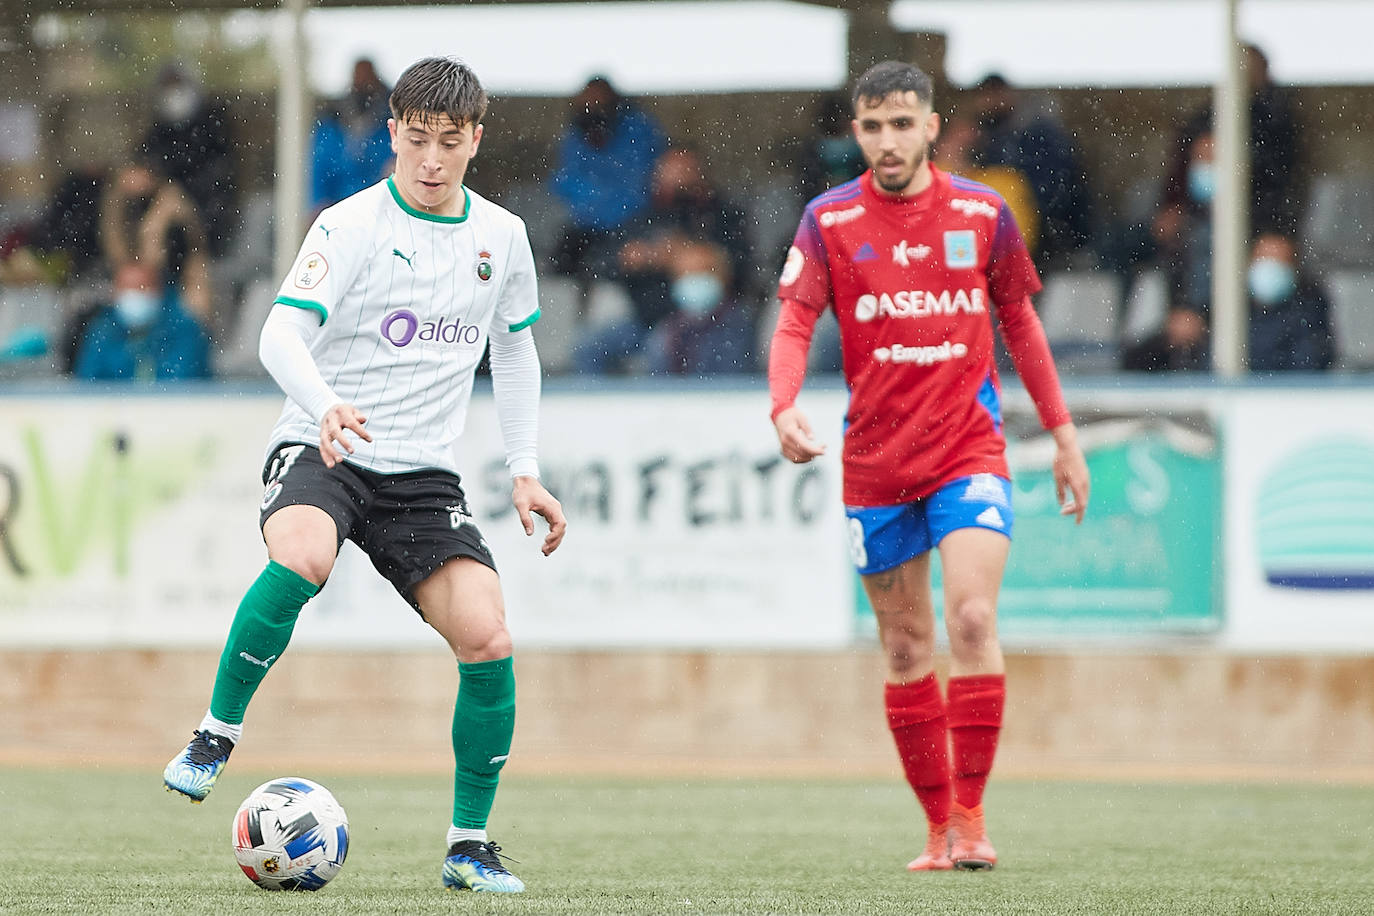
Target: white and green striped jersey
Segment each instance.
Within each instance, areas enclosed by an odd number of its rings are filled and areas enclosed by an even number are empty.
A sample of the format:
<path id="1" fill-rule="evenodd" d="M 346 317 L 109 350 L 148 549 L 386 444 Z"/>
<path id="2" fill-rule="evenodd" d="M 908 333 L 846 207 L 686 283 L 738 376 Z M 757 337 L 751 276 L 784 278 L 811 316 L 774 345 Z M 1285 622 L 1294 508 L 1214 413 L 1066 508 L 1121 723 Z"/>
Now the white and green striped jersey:
<path id="1" fill-rule="evenodd" d="M 525 227 L 520 218 L 465 188 L 465 209 L 462 217 L 441 217 L 420 212 L 405 203 L 391 177 L 324 210 L 307 234 L 291 272 L 282 285 L 275 302 L 318 312 L 322 327 L 309 348 L 321 374 L 340 399 L 363 412 L 373 443 L 352 439 L 356 449 L 350 462 L 385 474 L 432 467 L 458 472 L 454 445 L 464 427 L 475 372 L 491 330 L 521 330 L 539 318 L 535 267 Z M 316 443 L 320 436 L 319 422 L 288 397 L 270 441 Z"/>

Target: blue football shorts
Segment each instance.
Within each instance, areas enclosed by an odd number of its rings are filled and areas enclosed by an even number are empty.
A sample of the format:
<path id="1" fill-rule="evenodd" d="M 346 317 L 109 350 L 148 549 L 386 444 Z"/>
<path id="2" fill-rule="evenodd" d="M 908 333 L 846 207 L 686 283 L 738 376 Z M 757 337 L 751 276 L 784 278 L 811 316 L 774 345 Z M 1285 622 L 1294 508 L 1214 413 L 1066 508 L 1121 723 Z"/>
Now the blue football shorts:
<path id="1" fill-rule="evenodd" d="M 851 557 L 859 573 L 864 575 L 886 571 L 930 550 L 952 531 L 964 528 L 983 528 L 1000 532 L 1010 538 L 1014 519 L 1011 503 L 1011 486 L 1008 480 L 997 475 L 982 473 L 953 480 L 925 498 L 899 505 L 876 507 L 846 507 Z"/>

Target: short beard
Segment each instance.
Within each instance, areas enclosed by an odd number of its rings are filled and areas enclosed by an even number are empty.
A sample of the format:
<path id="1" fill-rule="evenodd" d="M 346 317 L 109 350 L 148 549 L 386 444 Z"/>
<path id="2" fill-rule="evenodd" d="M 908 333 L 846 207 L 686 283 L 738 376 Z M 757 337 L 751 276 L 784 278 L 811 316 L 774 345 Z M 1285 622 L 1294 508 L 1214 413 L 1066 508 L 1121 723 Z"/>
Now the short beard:
<path id="1" fill-rule="evenodd" d="M 875 169 L 874 180 L 882 190 L 892 194 L 899 194 L 911 185 L 920 169 L 925 164 L 929 157 L 929 143 L 920 150 L 910 173 L 901 183 L 894 186 L 890 186 L 882 181 Z"/>

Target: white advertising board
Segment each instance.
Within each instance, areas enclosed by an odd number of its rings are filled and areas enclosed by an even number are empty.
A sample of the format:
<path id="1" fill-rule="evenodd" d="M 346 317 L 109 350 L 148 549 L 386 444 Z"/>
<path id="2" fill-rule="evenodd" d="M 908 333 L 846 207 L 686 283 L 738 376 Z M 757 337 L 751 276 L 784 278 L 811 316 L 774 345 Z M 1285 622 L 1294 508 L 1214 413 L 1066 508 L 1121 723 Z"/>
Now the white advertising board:
<path id="1" fill-rule="evenodd" d="M 1226 481 L 1227 625 L 1221 637 L 1224 647 L 1250 651 L 1307 651 L 1367 653 L 1374 650 L 1374 392 L 1336 389 L 1317 391 L 1260 391 L 1235 393 L 1227 409 Z"/>
<path id="2" fill-rule="evenodd" d="M 780 460 L 761 392 L 638 392 L 546 396 L 541 431 L 541 465 L 547 483 L 565 503 L 571 526 L 562 548 L 546 559 L 538 550 L 542 531 L 527 539 L 508 503 L 510 487 L 491 398 L 476 398 L 461 447 L 471 508 L 499 562 L 512 634 L 521 646 L 823 647 L 845 645 L 852 637 L 852 597 L 842 538 L 837 452 L 802 469 Z M 0 399 L 0 420 L 10 432 L 0 443 L 0 645 L 218 645 L 239 599 L 266 559 L 256 524 L 264 440 L 281 403 L 278 398 L 203 395 Z M 352 545 L 347 545 L 329 582 L 302 614 L 294 644 L 368 649 L 433 644 L 437 639 Z"/>

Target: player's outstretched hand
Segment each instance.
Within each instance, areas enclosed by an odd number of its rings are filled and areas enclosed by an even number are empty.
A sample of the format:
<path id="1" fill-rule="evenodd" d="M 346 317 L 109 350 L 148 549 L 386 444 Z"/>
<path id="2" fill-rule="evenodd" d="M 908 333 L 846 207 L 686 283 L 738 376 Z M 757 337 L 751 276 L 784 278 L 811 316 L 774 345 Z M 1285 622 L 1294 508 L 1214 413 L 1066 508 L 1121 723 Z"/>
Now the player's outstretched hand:
<path id="1" fill-rule="evenodd" d="M 340 450 L 352 454 L 356 449 L 344 434 L 344 430 L 350 430 L 364 441 L 371 442 L 373 438 L 364 427 L 367 418 L 351 404 L 339 403 L 330 408 L 321 419 L 320 450 L 322 460 L 327 467 L 332 468 L 345 457 Z"/>
<path id="2" fill-rule="evenodd" d="M 814 441 L 812 430 L 808 421 L 798 408 L 794 406 L 781 411 L 774 420 L 782 455 L 790 461 L 799 464 L 809 462 L 814 458 L 824 454 L 826 447 Z"/>
<path id="3" fill-rule="evenodd" d="M 548 492 L 537 478 L 525 476 L 516 476 L 513 482 L 512 500 L 527 536 L 533 535 L 535 530 L 533 514 L 537 514 L 544 518 L 548 527 L 541 550 L 546 557 L 557 549 L 565 534 L 567 525 L 560 502 Z"/>
<path id="4" fill-rule="evenodd" d="M 1073 515 L 1077 524 L 1081 524 L 1088 504 L 1090 489 L 1090 476 L 1082 450 L 1077 441 L 1076 427 L 1070 422 L 1051 430 L 1056 446 L 1053 468 L 1056 496 L 1061 507 L 1061 515 Z"/>

